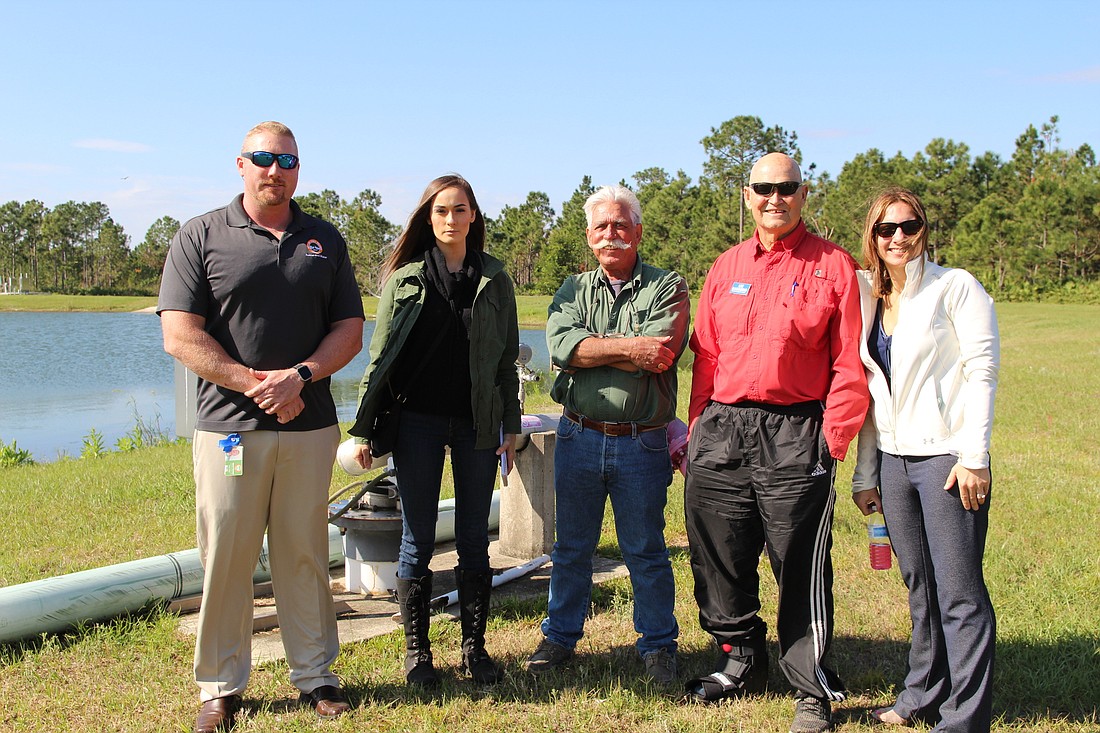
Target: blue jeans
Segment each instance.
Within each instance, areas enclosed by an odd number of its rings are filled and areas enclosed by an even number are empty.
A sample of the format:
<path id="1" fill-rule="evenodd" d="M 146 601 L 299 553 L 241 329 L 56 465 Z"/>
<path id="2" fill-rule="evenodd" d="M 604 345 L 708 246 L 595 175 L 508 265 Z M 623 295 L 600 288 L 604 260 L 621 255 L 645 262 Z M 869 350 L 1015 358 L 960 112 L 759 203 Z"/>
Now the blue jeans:
<path id="1" fill-rule="evenodd" d="M 590 604 L 594 553 L 599 540 L 606 501 L 610 497 L 615 520 L 618 542 L 628 569 L 634 595 L 634 629 L 641 635 L 636 646 L 641 655 L 663 648 L 675 652 L 678 626 L 674 613 L 675 593 L 673 575 L 664 536 L 664 513 L 672 472 L 665 430 L 642 431 L 635 436 L 609 437 L 563 418 L 559 423 L 555 453 L 556 536 L 553 554 L 547 618 L 541 624 L 542 633 L 551 641 L 572 649 L 583 635 L 583 627 Z"/>
<path id="2" fill-rule="evenodd" d="M 411 579 L 427 576 L 434 548 L 438 509 L 446 446 L 450 446 L 451 463 L 455 489 L 455 538 L 459 568 L 470 571 L 489 570 L 488 521 L 499 462 L 494 449 L 475 449 L 476 435 L 471 419 L 421 413 L 405 410 L 401 415 L 397 442 L 393 454 L 402 508 L 402 539 L 399 555 L 398 578 Z"/>

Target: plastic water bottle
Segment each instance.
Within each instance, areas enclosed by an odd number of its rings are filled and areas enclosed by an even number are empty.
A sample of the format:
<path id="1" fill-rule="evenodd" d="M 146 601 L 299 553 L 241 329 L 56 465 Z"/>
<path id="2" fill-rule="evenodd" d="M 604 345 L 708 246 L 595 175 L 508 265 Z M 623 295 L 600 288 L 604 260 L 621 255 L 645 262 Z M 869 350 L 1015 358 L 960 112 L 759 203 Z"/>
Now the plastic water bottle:
<path id="1" fill-rule="evenodd" d="M 868 515 L 867 527 L 869 539 L 870 565 L 873 570 L 884 570 L 892 568 L 891 544 L 882 512 L 875 511 Z"/>

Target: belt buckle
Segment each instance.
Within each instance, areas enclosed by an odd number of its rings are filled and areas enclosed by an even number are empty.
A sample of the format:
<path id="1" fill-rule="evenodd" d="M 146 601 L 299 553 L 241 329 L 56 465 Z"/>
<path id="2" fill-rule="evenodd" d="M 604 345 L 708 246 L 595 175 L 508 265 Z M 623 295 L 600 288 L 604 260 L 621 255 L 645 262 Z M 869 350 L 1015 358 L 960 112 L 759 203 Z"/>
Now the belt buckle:
<path id="1" fill-rule="evenodd" d="M 636 422 L 613 422 L 599 421 L 571 411 L 563 411 L 565 417 L 578 425 L 583 429 L 594 429 L 602 434 L 617 437 L 628 435 L 635 438 L 642 431 Z"/>
<path id="2" fill-rule="evenodd" d="M 606 422 L 602 424 L 604 429 L 603 431 L 605 435 L 610 435 L 614 437 L 621 437 L 629 435 L 636 438 L 637 432 L 637 423 L 629 422 Z"/>

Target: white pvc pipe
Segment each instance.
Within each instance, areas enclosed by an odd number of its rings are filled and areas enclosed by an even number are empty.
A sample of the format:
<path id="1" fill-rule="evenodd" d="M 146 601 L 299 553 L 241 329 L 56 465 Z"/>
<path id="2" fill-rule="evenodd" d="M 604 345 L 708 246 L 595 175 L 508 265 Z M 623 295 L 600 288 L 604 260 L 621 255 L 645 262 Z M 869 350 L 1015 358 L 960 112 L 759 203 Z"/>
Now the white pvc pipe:
<path id="1" fill-rule="evenodd" d="M 506 569 L 492 577 L 491 586 L 495 588 L 513 580 L 524 576 L 543 566 L 551 560 L 549 555 L 544 554 L 522 565 Z M 434 612 L 440 612 L 458 602 L 458 589 L 436 597 L 431 600 L 430 606 Z M 400 620 L 400 612 L 395 616 Z"/>
<path id="2" fill-rule="evenodd" d="M 521 565 L 506 569 L 492 577 L 491 586 L 494 588 L 524 576 L 543 566 L 552 559 L 549 555 L 544 554 Z M 440 613 L 450 606 L 458 602 L 458 591 L 457 589 L 433 598 L 430 602 L 430 608 L 433 613 Z M 392 614 L 392 621 L 401 623 L 401 612 Z"/>
<path id="3" fill-rule="evenodd" d="M 101 621 L 139 610 L 150 603 L 167 602 L 202 592 L 203 573 L 197 549 L 183 551 L 0 588 L 0 644 L 69 629 L 81 623 Z M 440 502 L 436 536 L 438 542 L 454 539 L 454 499 Z M 342 539 L 339 528 L 329 526 L 329 567 L 342 564 L 344 559 Z M 253 583 L 265 582 L 270 579 L 266 536 L 254 576 Z M 496 528 L 499 523 L 500 491 L 493 495 L 489 527 Z"/>
<path id="4" fill-rule="evenodd" d="M 442 542 L 450 541 L 455 538 L 455 499 L 440 500 L 436 528 L 436 542 Z M 489 530 L 496 529 L 499 525 L 500 503 L 500 490 L 495 490 L 492 497 L 488 524 Z"/>

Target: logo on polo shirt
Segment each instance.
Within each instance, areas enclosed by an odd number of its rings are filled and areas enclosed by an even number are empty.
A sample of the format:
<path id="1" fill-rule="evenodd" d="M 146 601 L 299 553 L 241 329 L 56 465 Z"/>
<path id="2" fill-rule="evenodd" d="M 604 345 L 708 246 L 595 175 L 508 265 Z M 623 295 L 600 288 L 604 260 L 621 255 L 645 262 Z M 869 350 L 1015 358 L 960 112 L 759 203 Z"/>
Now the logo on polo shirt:
<path id="1" fill-rule="evenodd" d="M 306 257 L 315 257 L 323 259 L 327 259 L 327 256 L 323 254 L 323 245 L 316 239 L 310 239 L 305 243 Z"/>

